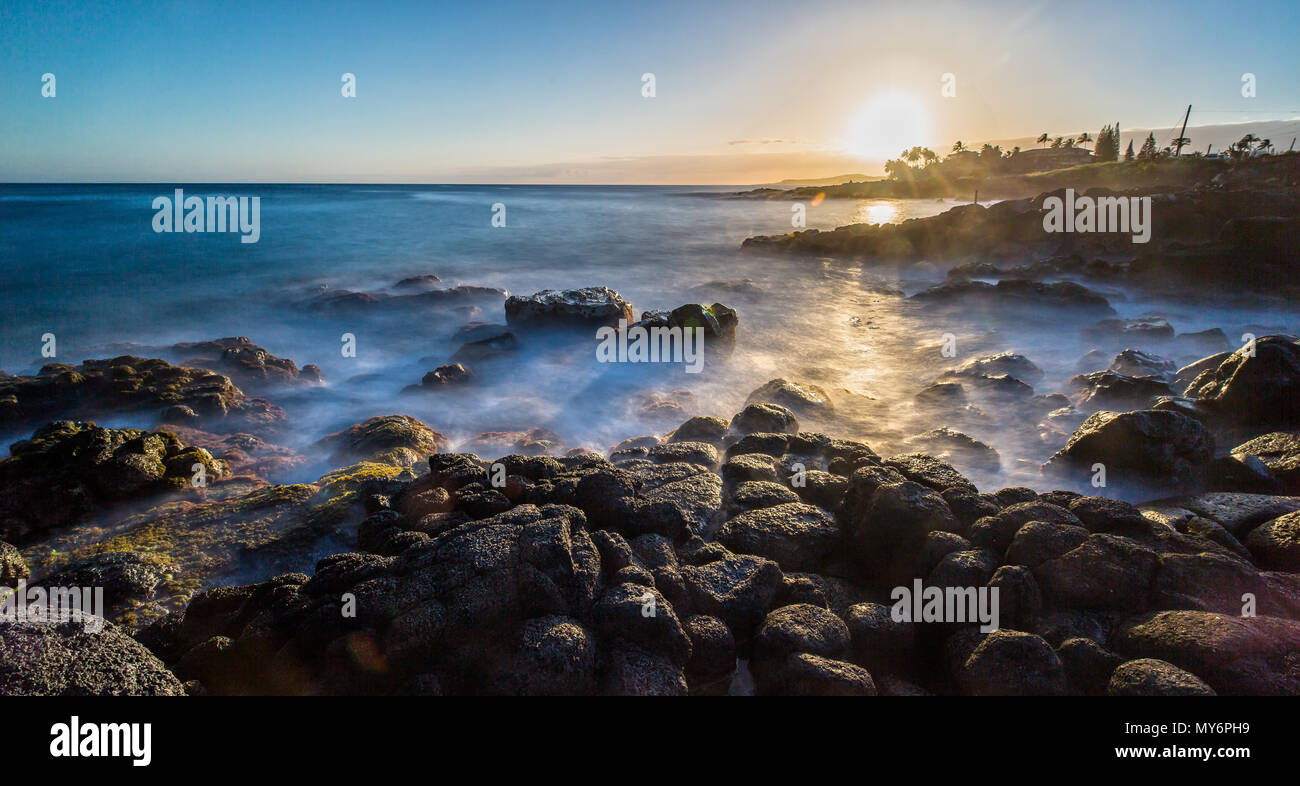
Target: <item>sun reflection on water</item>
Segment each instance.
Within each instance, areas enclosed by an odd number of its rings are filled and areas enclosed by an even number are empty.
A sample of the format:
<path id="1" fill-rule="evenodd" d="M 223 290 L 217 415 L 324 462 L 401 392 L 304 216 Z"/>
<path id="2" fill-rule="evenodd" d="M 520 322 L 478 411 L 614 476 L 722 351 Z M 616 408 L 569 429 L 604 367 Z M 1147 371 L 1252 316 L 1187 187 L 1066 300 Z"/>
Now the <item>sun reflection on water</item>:
<path id="1" fill-rule="evenodd" d="M 898 220 L 898 207 L 893 201 L 867 201 L 859 205 L 855 218 L 856 222 L 872 224 L 892 223 Z"/>

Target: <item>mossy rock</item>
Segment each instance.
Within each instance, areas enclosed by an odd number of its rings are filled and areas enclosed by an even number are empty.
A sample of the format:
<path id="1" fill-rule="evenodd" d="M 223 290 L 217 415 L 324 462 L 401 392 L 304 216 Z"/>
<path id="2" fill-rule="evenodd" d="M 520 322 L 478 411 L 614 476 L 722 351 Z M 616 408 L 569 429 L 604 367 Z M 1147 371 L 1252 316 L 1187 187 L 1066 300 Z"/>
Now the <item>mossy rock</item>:
<path id="1" fill-rule="evenodd" d="M 227 474 L 226 465 L 204 450 L 187 446 L 172 433 L 103 428 L 89 422 L 57 421 L 37 429 L 29 439 L 12 444 L 10 458 L 0 459 L 0 538 L 21 545 L 56 529 L 76 524 L 93 513 L 103 512 L 125 501 L 137 502 L 190 485 L 195 464 L 203 465 L 205 477 L 214 480 Z"/>

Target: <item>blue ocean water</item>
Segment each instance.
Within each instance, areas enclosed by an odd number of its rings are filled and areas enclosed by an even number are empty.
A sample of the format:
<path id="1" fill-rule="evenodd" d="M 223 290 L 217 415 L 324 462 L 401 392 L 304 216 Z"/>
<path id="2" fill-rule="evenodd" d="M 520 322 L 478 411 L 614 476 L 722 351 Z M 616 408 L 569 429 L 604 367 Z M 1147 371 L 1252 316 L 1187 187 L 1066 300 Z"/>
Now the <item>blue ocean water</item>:
<path id="1" fill-rule="evenodd" d="M 60 363 L 124 353 L 122 343 L 151 346 L 245 335 L 275 354 L 322 366 L 331 384 L 383 373 L 392 384 L 372 380 L 355 392 L 375 411 L 393 411 L 393 396 L 455 350 L 448 334 L 467 321 L 503 322 L 503 313 L 409 315 L 398 320 L 335 318 L 303 308 L 303 302 L 324 290 L 385 290 L 406 276 L 436 274 L 445 286 L 468 284 L 525 293 L 547 288 L 610 286 L 641 309 L 669 308 L 702 298 L 690 288 L 713 280 L 756 279 L 763 303 L 735 304 L 744 311 L 769 310 L 766 322 L 779 334 L 782 321 L 835 288 L 819 268 L 804 276 L 805 262 L 759 264 L 739 251 L 743 238 L 791 229 L 791 203 L 713 198 L 709 188 L 341 185 L 183 185 L 186 196 L 255 196 L 260 198 L 260 239 L 242 244 L 237 233 L 155 233 L 153 199 L 174 194 L 171 184 L 138 185 L 0 185 L 0 262 L 4 275 L 0 369 L 29 374 L 47 362 L 40 354 L 44 334 L 55 334 Z M 808 226 L 828 228 L 858 220 L 895 220 L 941 212 L 952 202 L 873 200 L 868 203 L 829 201 L 808 210 Z M 565 395 L 539 372 L 512 392 L 545 396 L 552 410 Z M 530 418 L 548 419 L 521 402 L 518 412 L 480 423 L 484 428 L 526 425 Z M 779 369 L 772 340 L 755 340 L 753 370 Z M 344 331 L 358 336 L 358 357 L 343 358 L 338 347 Z M 505 227 L 492 226 L 495 204 L 505 205 Z M 745 328 L 757 338 L 757 312 L 746 313 Z M 439 424 L 453 431 L 478 427 L 465 422 Z M 685 376 L 674 384 L 702 382 Z"/>
<path id="2" fill-rule="evenodd" d="M 458 441 L 484 431 L 550 428 L 569 445 L 604 449 L 626 437 L 665 430 L 641 417 L 647 398 L 673 396 L 694 412 L 730 417 L 752 390 L 772 378 L 785 377 L 824 386 L 842 403 L 838 434 L 897 445 L 923 424 L 904 420 L 905 402 L 941 370 L 935 350 L 945 332 L 961 335 L 964 351 L 1023 351 L 1048 372 L 1041 392 L 1060 390 L 1087 346 L 1079 338 L 1079 325 L 1063 322 L 1021 330 L 985 324 L 936 323 L 878 285 L 914 290 L 943 277 L 943 271 L 925 263 L 884 271 L 851 261 L 759 256 L 739 250 L 745 237 L 791 231 L 791 202 L 717 198 L 727 188 L 627 187 L 187 184 L 104 185 L 0 185 L 0 370 L 30 374 L 49 361 L 40 354 L 44 333 L 56 335 L 59 362 L 148 352 L 135 348 L 244 335 L 274 354 L 322 367 L 328 387 L 276 398 L 290 413 L 296 445 L 377 414 L 411 413 Z M 524 293 L 550 288 L 609 286 L 642 311 L 717 300 L 737 308 L 742 318 L 735 353 L 712 360 L 701 375 L 666 367 L 614 368 L 594 363 L 592 347 L 531 347 L 518 363 L 463 391 L 418 397 L 401 392 L 455 353 L 454 331 L 470 322 L 505 322 L 499 301 L 480 307 L 326 314 L 307 306 L 312 297 L 334 290 L 386 291 L 406 276 L 437 274 L 443 287 L 464 284 Z M 153 200 L 179 187 L 189 196 L 253 196 L 260 198 L 260 240 L 246 245 L 235 233 L 155 233 Z M 936 214 L 958 204 L 951 200 L 829 200 L 807 208 L 807 226 L 824 229 L 857 222 L 889 222 Z M 1119 290 L 1106 293 L 1123 316 L 1159 310 L 1182 332 L 1268 319 L 1274 314 L 1147 301 Z M 343 333 L 357 336 L 356 358 L 339 352 Z M 506 227 L 493 227 L 493 204 L 504 204 Z M 999 445 L 1014 457 L 1024 446 Z M 979 435 L 997 445 L 999 433 Z"/>
<path id="3" fill-rule="evenodd" d="M 0 185 L 0 263 L 4 273 L 1 367 L 13 372 L 41 362 L 35 351 L 44 332 L 55 332 L 64 351 L 75 357 L 100 345 L 116 342 L 163 342 L 294 327 L 294 319 L 260 313 L 254 304 L 314 283 L 361 290 L 382 287 L 408 275 L 434 273 L 446 281 L 505 288 L 513 293 L 598 284 L 613 287 L 639 305 L 677 305 L 661 301 L 677 286 L 707 281 L 736 254 L 744 237 L 790 230 L 790 203 L 690 197 L 720 189 L 496 186 L 292 185 L 183 185 L 186 196 L 258 196 L 261 204 L 260 242 L 243 245 L 234 233 L 154 233 L 152 200 L 174 193 L 171 184 L 142 185 Z M 829 201 L 809 211 L 809 226 L 829 228 L 852 221 L 863 209 L 898 219 L 939 212 L 953 203 L 929 201 L 873 200 L 871 206 Z M 506 228 L 492 227 L 492 204 L 506 205 Z"/>

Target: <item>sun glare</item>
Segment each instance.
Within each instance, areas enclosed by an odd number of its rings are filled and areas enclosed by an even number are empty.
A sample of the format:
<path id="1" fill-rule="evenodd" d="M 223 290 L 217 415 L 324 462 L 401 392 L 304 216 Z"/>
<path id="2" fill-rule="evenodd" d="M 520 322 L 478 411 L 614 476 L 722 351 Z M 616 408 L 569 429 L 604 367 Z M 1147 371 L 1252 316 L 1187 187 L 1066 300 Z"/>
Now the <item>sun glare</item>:
<path id="1" fill-rule="evenodd" d="M 858 208 L 855 220 L 860 223 L 876 224 L 893 223 L 897 220 L 898 210 L 894 203 L 889 201 L 878 201 L 861 204 Z"/>
<path id="2" fill-rule="evenodd" d="M 913 146 L 927 144 L 929 130 L 928 115 L 923 103 L 914 95 L 900 92 L 891 92 L 876 95 L 865 104 L 854 120 L 849 137 L 850 147 L 853 153 L 865 157 L 880 159 L 889 159 L 898 157 L 902 151 Z"/>

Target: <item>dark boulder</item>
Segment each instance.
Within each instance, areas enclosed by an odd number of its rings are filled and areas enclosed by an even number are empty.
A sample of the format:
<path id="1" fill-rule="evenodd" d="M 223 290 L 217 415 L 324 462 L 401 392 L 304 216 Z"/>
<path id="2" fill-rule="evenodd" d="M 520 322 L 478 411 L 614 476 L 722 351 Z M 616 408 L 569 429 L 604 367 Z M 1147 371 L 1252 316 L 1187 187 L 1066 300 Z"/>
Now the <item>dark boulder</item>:
<path id="1" fill-rule="evenodd" d="M 1245 544 L 1260 565 L 1269 569 L 1300 573 L 1300 512 L 1294 512 L 1279 517 L 1252 529 L 1246 537 Z"/>
<path id="2" fill-rule="evenodd" d="M 931 430 L 911 437 L 907 440 L 908 444 L 915 446 L 934 458 L 960 466 L 975 472 L 996 473 L 1001 470 L 1001 460 L 997 451 L 992 447 L 961 432 L 946 427 Z"/>
<path id="3" fill-rule="evenodd" d="M 772 404 L 789 410 L 798 415 L 823 415 L 834 411 L 834 406 L 825 390 L 817 386 L 794 382 L 779 378 L 771 380 L 749 394 L 745 402 L 746 406 L 759 403 Z"/>
<path id="4" fill-rule="evenodd" d="M 668 657 L 650 653 L 634 648 L 614 648 L 606 658 L 603 670 L 602 694 L 616 696 L 686 696 L 689 689 L 684 671 Z"/>
<path id="5" fill-rule="evenodd" d="M 728 458 L 721 468 L 721 478 L 726 486 L 736 486 L 749 482 L 767 482 L 779 484 L 784 479 L 776 459 L 770 455 L 759 453 L 745 453 Z"/>
<path id="6" fill-rule="evenodd" d="M 894 621 L 891 606 L 869 602 L 852 605 L 846 612 L 845 621 L 851 635 L 852 660 L 875 674 L 886 674 L 909 666 L 914 655 L 917 636 L 916 623 L 909 621 Z"/>
<path id="7" fill-rule="evenodd" d="M 1031 570 L 1023 566 L 1015 565 L 1003 565 L 995 571 L 987 586 L 998 591 L 998 624 L 1001 628 L 1019 630 L 1029 630 L 1041 611 L 1043 605 L 1041 592 Z"/>
<path id="8" fill-rule="evenodd" d="M 987 635 L 974 649 L 961 667 L 959 681 L 962 693 L 966 695 L 983 696 L 1009 695 L 1020 696 L 1057 696 L 1066 694 L 1065 671 L 1057 654 L 1045 640 L 1035 634 L 999 629 Z"/>
<path id="9" fill-rule="evenodd" d="M 729 520 L 742 513 L 793 503 L 798 503 L 802 500 L 794 491 L 780 484 L 766 481 L 747 481 L 735 487 L 727 496 L 722 514 Z"/>
<path id="10" fill-rule="evenodd" d="M 1129 539 L 1107 534 L 1093 534 L 1077 547 L 1058 557 L 1041 562 L 1034 571 L 1047 603 L 1060 609 L 1111 609 L 1130 612 L 1142 611 L 1146 606 L 1148 593 L 1154 580 L 1157 560 L 1155 552 Z"/>
<path id="11" fill-rule="evenodd" d="M 1300 622 L 1264 616 L 1246 617 L 1199 611 L 1158 611 L 1128 619 L 1118 625 L 1111 642 L 1117 651 L 1132 658 L 1152 658 L 1162 660 L 1198 676 L 1220 695 L 1300 695 L 1300 677 L 1294 665 L 1295 652 L 1300 649 Z"/>
<path id="12" fill-rule="evenodd" d="M 1008 564 L 1024 566 L 1034 568 L 1047 561 L 1062 556 L 1082 544 L 1090 534 L 1084 527 L 1062 523 L 1045 521 L 1029 521 L 1022 525 L 1016 532 L 1006 552 L 1005 559 Z"/>
<path id="13" fill-rule="evenodd" d="M 933 491 L 917 483 L 907 481 L 879 486 L 868 503 L 848 509 L 848 546 L 850 554 L 867 567 L 879 582 L 896 585 L 911 578 L 919 554 L 923 551 L 928 533 L 934 530 L 955 532 L 960 528 L 943 498 Z"/>
<path id="14" fill-rule="evenodd" d="M 56 421 L 38 429 L 31 438 L 12 444 L 9 458 L 0 459 L 0 538 L 21 546 L 51 530 L 80 522 L 94 513 L 130 500 L 141 500 L 189 487 L 199 464 L 207 480 L 215 480 L 226 474 L 226 463 L 214 459 L 207 450 L 186 445 L 171 433 L 102 428 L 92 423 Z"/>
<path id="15" fill-rule="evenodd" d="M 1065 669 L 1070 687 L 1073 693 L 1091 696 L 1105 695 L 1112 675 L 1123 659 L 1092 639 L 1081 637 L 1066 639 L 1057 648 L 1057 653 Z"/>
<path id="16" fill-rule="evenodd" d="M 112 624 L 79 617 L 55 624 L 30 620 L 13 620 L 0 618 L 0 695 L 89 696 L 123 695 L 182 696 L 186 693 L 183 685 L 149 650 Z M 97 632 L 87 624 L 103 624 L 103 629 Z"/>
<path id="17" fill-rule="evenodd" d="M 974 358 L 965 362 L 954 371 L 949 373 L 956 377 L 1008 375 L 1031 384 L 1044 376 L 1044 371 L 1023 355 L 1011 352 L 1002 353 Z"/>
<path id="18" fill-rule="evenodd" d="M 776 609 L 767 615 L 754 637 L 753 656 L 750 666 L 761 693 L 780 693 L 783 682 L 788 657 L 800 652 L 838 660 L 849 653 L 850 634 L 843 620 L 824 608 L 807 604 L 797 604 Z"/>
<path id="19" fill-rule="evenodd" d="M 722 447 L 729 423 L 722 418 L 702 416 L 696 416 L 685 421 L 667 438 L 667 442 L 703 442 L 718 447 Z"/>
<path id="20" fill-rule="evenodd" d="M 413 417 L 405 415 L 388 415 L 375 417 L 324 437 L 311 447 L 310 452 L 324 456 L 334 466 L 366 461 L 404 466 L 410 466 L 432 454 L 446 452 L 452 446 L 444 436 Z"/>
<path id="21" fill-rule="evenodd" d="M 650 653 L 666 657 L 679 667 L 684 667 L 691 657 L 691 640 L 671 605 L 659 592 L 652 588 L 629 583 L 625 583 L 607 589 L 592 609 L 593 624 L 602 641 L 614 642 L 621 646 L 629 646 Z"/>
<path id="22" fill-rule="evenodd" d="M 736 643 L 733 635 L 724 621 L 717 617 L 705 615 L 694 615 L 686 620 L 684 626 L 692 645 L 692 655 L 686 667 L 686 673 L 692 685 L 692 693 L 702 692 L 725 693 L 736 666 Z M 695 690 L 698 683 L 712 690 Z"/>
<path id="23" fill-rule="evenodd" d="M 896 470 L 908 479 L 939 492 L 956 487 L 976 490 L 975 485 L 951 465 L 935 457 L 924 454 L 904 454 L 891 457 L 884 461 L 884 465 Z"/>
<path id="24" fill-rule="evenodd" d="M 758 509 L 743 513 L 726 522 L 717 533 L 717 540 L 734 552 L 752 554 L 769 558 L 778 563 L 784 571 L 819 571 L 840 544 L 840 529 L 834 518 L 821 508 L 801 503 L 788 503 Z"/>
<path id="25" fill-rule="evenodd" d="M 799 430 L 797 418 L 793 412 L 782 406 L 765 403 L 748 404 L 742 411 L 734 416 L 730 424 L 730 431 L 739 434 L 769 433 L 782 434 L 795 434 Z"/>
<path id="26" fill-rule="evenodd" d="M 1210 432 L 1198 421 L 1175 412 L 1146 410 L 1126 413 L 1097 412 L 1086 420 L 1071 437 L 1064 448 L 1053 456 L 1043 467 L 1045 473 L 1071 475 L 1083 481 L 1091 478 L 1094 464 L 1104 465 L 1109 483 L 1120 481 L 1130 475 L 1145 482 L 1163 486 L 1184 487 L 1199 484 L 1214 453 L 1214 440 Z"/>
<path id="27" fill-rule="evenodd" d="M 1115 669 L 1107 687 L 1107 694 L 1113 696 L 1215 696 L 1215 692 L 1203 681 L 1194 675 L 1167 662 L 1152 658 L 1142 658 L 1125 662 Z"/>
<path id="28" fill-rule="evenodd" d="M 690 595 L 693 608 L 699 613 L 715 616 L 723 620 L 738 639 L 747 640 L 753 631 L 762 621 L 782 584 L 782 571 L 775 561 L 748 555 L 735 555 L 725 551 L 714 559 L 698 564 L 683 565 L 681 571 Z"/>
<path id="29" fill-rule="evenodd" d="M 633 308 L 618 293 L 606 287 L 589 287 L 572 290 L 543 290 L 527 296 L 511 296 L 505 300 L 506 323 L 512 327 L 521 326 L 563 328 L 584 328 L 600 326 L 617 326 L 620 319 L 631 325 L 634 321 Z"/>
<path id="30" fill-rule="evenodd" d="M 991 549 L 999 555 L 1005 554 L 1021 527 L 1032 521 L 1053 523 L 1071 526 L 1082 526 L 1076 516 L 1067 510 L 1052 504 L 1035 500 L 1014 504 L 993 515 L 977 520 L 970 530 L 969 538 L 975 546 Z"/>
<path id="31" fill-rule="evenodd" d="M 926 586 L 959 589 L 983 587 L 990 581 L 998 567 L 997 555 L 986 549 L 970 549 L 946 554 L 931 572 L 926 582 Z"/>
<path id="32" fill-rule="evenodd" d="M 1254 456 L 1263 462 L 1281 485 L 1283 493 L 1300 494 L 1300 432 L 1273 432 L 1255 438 L 1233 448 L 1231 452 L 1234 457 Z"/>
<path id="33" fill-rule="evenodd" d="M 1175 372 L 1176 368 L 1174 362 L 1153 354 L 1133 349 L 1126 349 L 1118 354 L 1107 370 L 1126 377 L 1135 378 L 1149 377 L 1166 378 Z"/>
<path id="34" fill-rule="evenodd" d="M 1094 412 L 1098 410 L 1127 410 L 1148 408 L 1157 397 L 1170 396 L 1173 392 L 1167 383 L 1155 377 L 1134 377 L 1108 370 L 1072 377 L 1068 383 L 1076 390 L 1073 405 L 1083 412 Z"/>
<path id="35" fill-rule="evenodd" d="M 676 441 L 657 445 L 649 449 L 647 458 L 657 463 L 687 463 L 696 464 L 712 470 L 718 466 L 720 459 L 718 451 L 713 445 L 703 442 Z"/>
<path id="36" fill-rule="evenodd" d="M 964 535 L 968 533 L 971 526 L 980 518 L 997 514 L 1001 507 L 993 496 L 978 493 L 974 490 L 963 486 L 955 486 L 944 490 L 941 495 L 948 504 L 951 511 L 958 521 L 960 526 L 958 533 Z"/>
<path id="37" fill-rule="evenodd" d="M 424 389 L 440 389 L 448 386 L 467 383 L 473 379 L 473 375 L 462 363 L 453 363 L 440 366 L 434 370 L 427 373 L 421 380 L 420 387 Z"/>
<path id="38" fill-rule="evenodd" d="M 877 689 L 870 673 L 865 669 L 852 663 L 823 657 L 814 654 L 799 652 L 788 656 L 780 671 L 778 685 L 768 687 L 783 695 L 796 696 L 877 696 Z"/>
<path id="39" fill-rule="evenodd" d="M 1187 394 L 1227 418 L 1246 424 L 1272 426 L 1300 425 L 1300 345 L 1282 336 L 1265 336 L 1235 352 L 1212 372 L 1205 372 L 1188 386 Z"/>
<path id="40" fill-rule="evenodd" d="M 1087 339 L 1111 346 L 1117 345 L 1126 345 L 1130 346 L 1157 341 L 1172 339 L 1176 333 L 1167 320 L 1161 317 L 1144 317 L 1128 320 L 1115 318 L 1102 320 L 1084 330 L 1083 335 Z"/>

